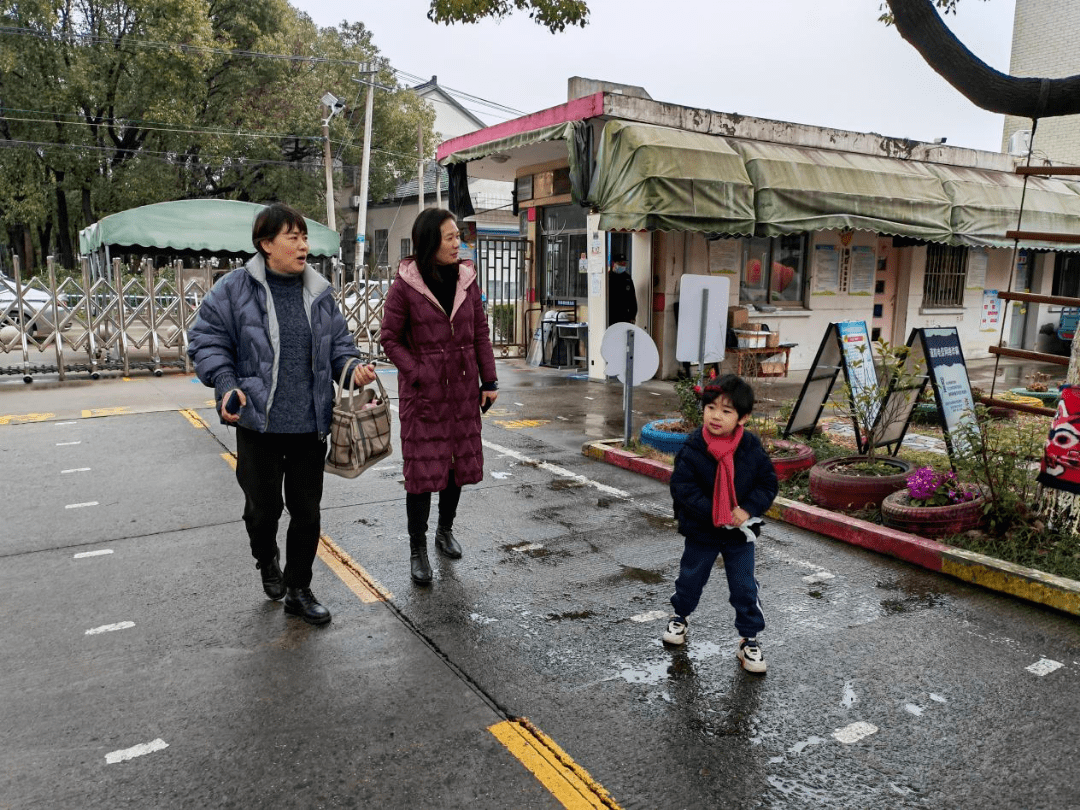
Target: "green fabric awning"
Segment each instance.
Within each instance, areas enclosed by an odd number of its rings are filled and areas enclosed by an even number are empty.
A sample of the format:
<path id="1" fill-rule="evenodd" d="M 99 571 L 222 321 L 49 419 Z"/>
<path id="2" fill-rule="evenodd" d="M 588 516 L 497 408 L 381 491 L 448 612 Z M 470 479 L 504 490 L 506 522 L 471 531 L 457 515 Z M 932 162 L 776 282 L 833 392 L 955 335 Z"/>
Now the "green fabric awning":
<path id="1" fill-rule="evenodd" d="M 939 179 L 952 203 L 951 222 L 955 245 L 1013 248 L 1014 240 L 1004 238 L 1007 230 L 1022 230 L 1049 233 L 1080 234 L 1080 192 L 1076 185 L 1052 178 L 1029 177 L 1026 194 L 1023 190 L 1023 177 L 1013 174 L 937 164 L 926 164 Z M 1042 248 L 1058 251 L 1079 250 L 1078 246 L 1060 243 L 1022 241 L 1018 245 L 1023 248 Z M 1018 228 L 1019 214 L 1023 196 L 1023 219 Z"/>
<path id="2" fill-rule="evenodd" d="M 142 249 L 149 253 L 176 252 L 195 252 L 208 254 L 250 256 L 256 252 L 251 240 L 252 225 L 257 214 L 266 205 L 230 200 L 203 199 L 199 200 L 184 200 L 148 205 L 113 214 L 82 230 L 79 235 L 80 253 L 89 254 L 106 245 Z M 310 255 L 326 257 L 339 255 L 340 234 L 317 222 L 305 218 L 308 228 Z"/>
<path id="3" fill-rule="evenodd" d="M 495 154 L 535 143 L 562 139 L 573 143 L 575 122 L 568 121 L 524 132 L 516 133 L 506 137 L 490 141 L 455 152 L 441 161 L 444 166 L 476 160 Z"/>
<path id="4" fill-rule="evenodd" d="M 952 234 L 950 222 L 951 203 L 938 178 L 923 163 L 875 156 L 754 141 L 731 140 L 732 147 L 745 159 L 745 169 L 755 188 L 755 211 L 759 236 L 776 236 L 798 232 L 848 228 L 948 243 Z"/>
<path id="5" fill-rule="evenodd" d="M 733 235 L 752 235 L 754 230 L 753 188 L 739 155 L 720 137 L 657 126 L 610 120 L 605 126 L 596 155 L 596 163 L 590 187 L 590 200 L 600 211 L 600 229 L 605 230 L 681 230 Z"/>

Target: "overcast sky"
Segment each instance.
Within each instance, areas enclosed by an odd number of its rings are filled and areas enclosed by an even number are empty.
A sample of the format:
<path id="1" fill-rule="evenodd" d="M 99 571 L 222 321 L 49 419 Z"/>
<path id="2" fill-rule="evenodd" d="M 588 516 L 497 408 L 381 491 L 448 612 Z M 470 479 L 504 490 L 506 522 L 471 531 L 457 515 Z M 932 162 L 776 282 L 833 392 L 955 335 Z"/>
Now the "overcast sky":
<path id="1" fill-rule="evenodd" d="M 427 21 L 428 0 L 290 0 L 324 27 L 346 20 L 364 22 L 382 55 L 397 69 L 427 79 L 437 74 L 440 85 L 529 113 L 565 102 L 567 78 L 575 75 L 644 87 L 655 100 L 718 111 L 927 141 L 946 136 L 949 144 L 999 151 L 1004 117 L 980 110 L 942 80 L 894 30 L 878 22 L 879 0 L 590 0 L 590 25 L 553 35 L 520 12 L 500 23 L 442 26 Z M 1008 72 L 1015 0 L 964 0 L 947 23 L 972 52 L 997 69 Z M 466 105 L 490 124 L 511 117 L 466 101 Z"/>

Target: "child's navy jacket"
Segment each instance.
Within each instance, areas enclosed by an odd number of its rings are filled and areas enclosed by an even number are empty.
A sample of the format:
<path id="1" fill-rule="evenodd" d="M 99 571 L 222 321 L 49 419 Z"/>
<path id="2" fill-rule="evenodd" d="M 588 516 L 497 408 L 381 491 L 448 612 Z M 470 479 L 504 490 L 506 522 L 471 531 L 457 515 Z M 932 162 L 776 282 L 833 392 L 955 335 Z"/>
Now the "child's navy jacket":
<path id="1" fill-rule="evenodd" d="M 713 498 L 718 462 L 709 451 L 700 427 L 689 436 L 676 456 L 670 486 L 679 532 L 685 536 L 714 537 L 719 530 L 712 522 Z M 753 517 L 762 517 L 778 494 L 778 481 L 774 467 L 759 438 L 749 431 L 745 431 L 733 457 L 737 504 Z"/>

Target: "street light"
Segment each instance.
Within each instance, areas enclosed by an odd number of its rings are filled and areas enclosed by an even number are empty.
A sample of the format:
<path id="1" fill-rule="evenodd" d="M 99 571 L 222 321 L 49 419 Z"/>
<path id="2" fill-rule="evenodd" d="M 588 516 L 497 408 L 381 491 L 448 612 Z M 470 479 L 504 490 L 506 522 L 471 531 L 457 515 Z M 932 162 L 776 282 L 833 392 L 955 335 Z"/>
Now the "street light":
<path id="1" fill-rule="evenodd" d="M 345 103 L 330 93 L 326 93 L 320 100 L 327 110 L 327 115 L 322 121 L 322 128 L 326 190 L 327 224 L 330 229 L 336 231 L 336 222 L 333 187 L 333 169 L 329 135 L 329 122 L 334 115 L 345 107 Z"/>

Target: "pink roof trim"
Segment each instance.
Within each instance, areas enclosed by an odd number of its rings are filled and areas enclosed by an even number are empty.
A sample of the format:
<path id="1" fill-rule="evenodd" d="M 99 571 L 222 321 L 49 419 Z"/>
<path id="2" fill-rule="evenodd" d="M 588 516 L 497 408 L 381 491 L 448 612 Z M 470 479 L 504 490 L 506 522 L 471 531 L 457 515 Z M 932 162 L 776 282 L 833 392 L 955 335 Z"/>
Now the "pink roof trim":
<path id="1" fill-rule="evenodd" d="M 604 114 L 603 91 L 516 119 L 511 120 L 448 140 L 440 144 L 437 151 L 437 160 L 441 160 L 460 150 L 477 146 L 517 134 L 531 131 L 544 127 L 571 121 L 584 120 Z"/>

